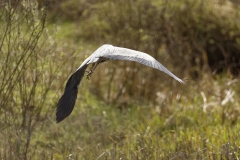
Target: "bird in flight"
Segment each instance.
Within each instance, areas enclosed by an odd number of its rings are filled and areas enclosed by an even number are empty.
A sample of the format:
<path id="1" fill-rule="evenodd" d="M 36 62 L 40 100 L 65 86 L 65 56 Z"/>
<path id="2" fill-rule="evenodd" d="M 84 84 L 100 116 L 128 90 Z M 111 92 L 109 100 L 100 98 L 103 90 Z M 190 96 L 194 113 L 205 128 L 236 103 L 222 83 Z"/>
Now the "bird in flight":
<path id="1" fill-rule="evenodd" d="M 64 92 L 62 96 L 59 100 L 57 105 L 56 118 L 56 123 L 60 122 L 68 116 L 70 115 L 74 107 L 76 100 L 78 91 L 78 87 L 83 77 L 85 72 L 87 72 L 87 79 L 89 79 L 96 68 L 98 64 L 108 60 L 123 60 L 134 61 L 139 63 L 159 70 L 164 72 L 172 77 L 181 83 L 186 83 L 173 74 L 159 62 L 156 59 L 149 55 L 145 53 L 138 51 L 130 49 L 119 47 L 114 46 L 109 44 L 105 44 L 100 47 L 84 61 L 81 65 L 71 76 L 68 80 L 66 84 Z M 89 71 L 86 71 L 86 69 L 90 63 L 92 65 Z"/>

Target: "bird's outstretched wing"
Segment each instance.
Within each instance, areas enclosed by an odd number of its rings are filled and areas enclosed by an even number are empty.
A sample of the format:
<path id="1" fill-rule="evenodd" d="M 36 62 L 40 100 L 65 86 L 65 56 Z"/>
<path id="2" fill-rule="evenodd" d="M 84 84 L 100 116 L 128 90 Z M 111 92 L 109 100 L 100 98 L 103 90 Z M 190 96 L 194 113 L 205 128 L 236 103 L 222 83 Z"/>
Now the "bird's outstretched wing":
<path id="1" fill-rule="evenodd" d="M 102 58 L 106 59 L 117 60 L 125 60 L 134 61 L 139 63 L 159 70 L 164 72 L 172 77 L 181 83 L 185 83 L 183 81 L 173 74 L 159 62 L 151 56 L 147 54 L 142 52 L 129 49 L 120 47 L 115 47 L 111 45 L 105 44 L 97 49 L 96 51 L 85 60 L 77 70 L 76 72 L 72 74 L 67 83 L 65 89 L 64 93 L 58 102 L 56 116 L 56 121 L 59 122 L 63 120 L 65 118 L 70 115 L 74 107 L 76 100 L 78 91 L 78 87 L 83 77 L 88 64 L 99 62 L 102 62 Z"/>
<path id="2" fill-rule="evenodd" d="M 83 76 L 84 76 L 85 71 L 88 65 L 85 65 L 80 68 L 74 73 L 71 76 L 68 80 L 66 85 L 64 93 L 60 99 L 59 99 L 57 107 L 56 115 L 56 119 L 57 123 L 61 121 L 65 118 L 70 115 L 74 107 L 76 100 L 78 92 L 78 87 L 81 81 Z"/>
<path id="3" fill-rule="evenodd" d="M 186 83 L 172 73 L 153 57 L 145 53 L 138 51 L 130 49 L 119 47 L 115 47 L 111 45 L 105 45 L 106 48 L 109 48 L 109 51 L 107 52 L 96 54 L 96 57 L 101 58 L 107 58 L 113 60 L 125 60 L 134 61 L 147 66 L 157 69 L 164 72 L 172 77 L 181 83 Z"/>

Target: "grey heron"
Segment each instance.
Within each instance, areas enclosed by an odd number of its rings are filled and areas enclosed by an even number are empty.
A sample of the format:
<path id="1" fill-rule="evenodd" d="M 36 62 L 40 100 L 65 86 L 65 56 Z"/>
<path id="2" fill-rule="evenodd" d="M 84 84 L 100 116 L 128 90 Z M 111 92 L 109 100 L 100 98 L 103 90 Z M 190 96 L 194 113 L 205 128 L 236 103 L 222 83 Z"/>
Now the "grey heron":
<path id="1" fill-rule="evenodd" d="M 130 49 L 115 46 L 107 44 L 105 44 L 100 47 L 84 61 L 78 69 L 71 75 L 66 84 L 64 92 L 62 96 L 59 100 L 57 106 L 56 117 L 56 121 L 57 123 L 61 121 L 71 114 L 72 111 L 74 107 L 76 100 L 78 91 L 78 87 L 83 77 L 85 72 L 87 72 L 87 79 L 89 79 L 94 71 L 98 64 L 103 62 L 107 60 L 123 60 L 134 61 L 139 63 L 159 70 L 164 72 L 172 77 L 181 83 L 184 83 L 184 81 L 180 79 L 172 73 L 153 57 L 145 53 L 138 51 Z M 86 69 L 90 63 L 92 66 L 89 71 L 86 71 Z"/>

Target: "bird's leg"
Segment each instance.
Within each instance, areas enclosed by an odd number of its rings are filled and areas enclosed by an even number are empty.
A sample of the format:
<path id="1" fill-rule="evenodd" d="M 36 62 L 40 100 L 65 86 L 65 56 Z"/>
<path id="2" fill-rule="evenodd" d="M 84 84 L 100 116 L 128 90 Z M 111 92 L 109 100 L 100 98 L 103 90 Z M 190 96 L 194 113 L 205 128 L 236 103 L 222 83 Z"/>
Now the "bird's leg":
<path id="1" fill-rule="evenodd" d="M 93 63 L 89 71 L 85 70 L 85 72 L 89 73 L 87 75 L 90 73 L 94 64 Z"/>
<path id="2" fill-rule="evenodd" d="M 89 80 L 94 71 L 99 63 L 97 62 L 95 63 L 93 63 L 93 64 L 89 71 L 85 71 L 87 72 L 87 79 Z"/>

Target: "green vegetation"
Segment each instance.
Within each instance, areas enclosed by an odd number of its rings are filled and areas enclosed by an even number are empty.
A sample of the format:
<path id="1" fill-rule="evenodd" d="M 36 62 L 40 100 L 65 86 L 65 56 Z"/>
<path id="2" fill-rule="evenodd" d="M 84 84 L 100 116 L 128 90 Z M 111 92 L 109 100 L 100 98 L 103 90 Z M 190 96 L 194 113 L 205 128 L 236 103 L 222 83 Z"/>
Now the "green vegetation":
<path id="1" fill-rule="evenodd" d="M 240 158 L 240 127 L 239 123 L 240 105 L 240 89 L 237 77 L 239 73 L 240 41 L 239 7 L 231 1 L 225 0 L 218 1 L 212 0 L 206 1 L 184 0 L 161 1 L 153 0 L 119 0 L 113 1 L 105 0 L 79 1 L 75 0 L 54 2 L 49 2 L 47 7 L 41 2 L 22 0 L 5 0 L 0 7 L 0 120 L 0 159 L 80 159 L 139 159 L 143 160 L 162 159 L 176 160 L 185 159 L 223 159 L 230 160 Z M 155 57 L 175 74 L 180 77 L 187 77 L 188 84 L 183 85 L 160 72 L 131 62 L 107 62 L 100 65 L 89 81 L 84 78 L 79 88 L 79 94 L 73 113 L 61 123 L 55 124 L 55 112 L 57 101 L 63 92 L 67 78 L 80 65 L 82 61 L 103 43 L 111 43 L 116 45 L 144 51 Z"/>

